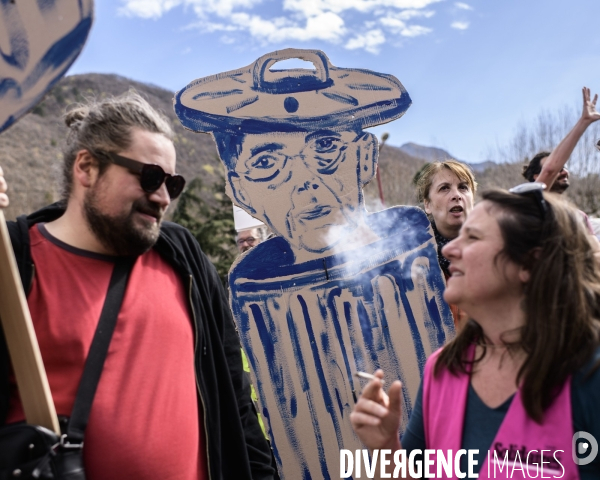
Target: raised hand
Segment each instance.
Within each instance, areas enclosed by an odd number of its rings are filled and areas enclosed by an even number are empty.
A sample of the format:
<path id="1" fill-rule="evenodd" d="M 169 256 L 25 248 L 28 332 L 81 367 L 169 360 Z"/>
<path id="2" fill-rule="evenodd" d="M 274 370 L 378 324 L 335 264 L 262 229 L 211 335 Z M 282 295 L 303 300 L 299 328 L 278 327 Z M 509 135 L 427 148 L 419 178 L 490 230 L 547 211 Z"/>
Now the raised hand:
<path id="1" fill-rule="evenodd" d="M 594 95 L 594 100 L 591 99 L 591 93 L 589 88 L 583 87 L 581 90 L 583 94 L 583 111 L 581 114 L 581 118 L 590 122 L 591 123 L 600 120 L 600 113 L 596 109 L 596 103 L 598 100 L 598 94 Z"/>
<path id="2" fill-rule="evenodd" d="M 600 113 L 596 109 L 596 105 L 598 98 L 598 94 L 595 94 L 593 99 L 591 99 L 591 92 L 589 88 L 583 86 L 582 90 L 583 96 L 583 109 L 581 118 L 591 123 L 595 121 L 600 120 Z"/>
<path id="3" fill-rule="evenodd" d="M 2 169 L 0 166 L 0 208 L 3 208 L 8 206 L 9 205 L 9 201 L 8 197 L 5 192 L 7 191 L 7 184 L 4 178 Z"/>
<path id="4" fill-rule="evenodd" d="M 378 449 L 390 449 L 394 451 L 401 448 L 399 437 L 399 430 L 401 418 L 401 391 L 402 385 L 400 381 L 394 381 L 389 390 L 389 397 L 383 390 L 383 385 L 381 381 L 383 377 L 383 370 L 378 370 L 374 375 L 378 378 L 368 383 L 363 390 L 362 394 L 350 416 L 351 423 L 356 433 L 365 446 L 371 450 Z"/>

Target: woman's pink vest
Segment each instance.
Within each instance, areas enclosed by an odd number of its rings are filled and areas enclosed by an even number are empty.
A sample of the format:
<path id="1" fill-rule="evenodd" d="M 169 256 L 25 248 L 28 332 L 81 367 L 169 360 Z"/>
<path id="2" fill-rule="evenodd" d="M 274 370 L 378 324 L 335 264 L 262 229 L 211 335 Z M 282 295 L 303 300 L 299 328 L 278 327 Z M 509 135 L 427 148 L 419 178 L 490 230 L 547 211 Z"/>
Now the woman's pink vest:
<path id="1" fill-rule="evenodd" d="M 517 391 L 479 472 L 479 479 L 499 479 L 560 478 L 564 480 L 580 480 L 577 466 L 572 459 L 572 442 L 573 434 L 570 385 L 571 381 L 570 376 L 555 401 L 546 411 L 541 425 L 529 418 L 521 401 L 520 390 Z M 426 445 L 427 449 L 451 450 L 453 457 L 461 448 L 462 437 L 470 378 L 468 374 L 453 375 L 444 368 L 436 378 L 433 374 L 435 363 L 440 351 L 436 351 L 427 361 L 423 381 L 423 417 Z M 453 462 L 450 476 L 440 465 L 442 475 L 435 478 L 458 479 Z M 435 465 L 429 468 L 430 472 L 437 474 L 437 460 Z M 472 347 L 471 356 L 475 352 Z"/>

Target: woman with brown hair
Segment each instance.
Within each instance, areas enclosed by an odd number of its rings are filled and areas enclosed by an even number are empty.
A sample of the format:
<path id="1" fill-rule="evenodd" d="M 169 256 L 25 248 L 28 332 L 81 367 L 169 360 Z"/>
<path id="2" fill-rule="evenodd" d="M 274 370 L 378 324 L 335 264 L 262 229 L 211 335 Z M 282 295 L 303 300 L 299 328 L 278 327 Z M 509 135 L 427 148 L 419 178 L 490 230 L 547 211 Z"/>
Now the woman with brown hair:
<path id="1" fill-rule="evenodd" d="M 431 222 L 438 248 L 438 260 L 447 281 L 450 276 L 448 259 L 442 254 L 443 247 L 450 241 L 458 236 L 460 229 L 473 207 L 474 196 L 476 192 L 477 184 L 469 166 L 455 160 L 447 160 L 426 164 L 417 175 L 415 181 L 419 203 L 422 203 Z M 464 315 L 456 306 L 450 304 L 456 327 L 459 327 L 466 319 Z"/>
<path id="2" fill-rule="evenodd" d="M 468 313 L 470 319 L 454 340 L 428 359 L 420 391 L 407 429 L 400 444 L 399 431 L 401 384 L 394 381 L 387 396 L 382 388 L 383 371 L 365 389 L 351 416 L 352 426 L 369 449 L 406 449 L 406 453 L 415 449 L 478 449 L 479 478 L 493 478 L 490 473 L 504 467 L 505 476 L 495 478 L 536 478 L 532 468 L 544 468 L 542 478 L 595 479 L 600 478 L 600 456 L 596 456 L 600 430 L 600 276 L 582 219 L 578 211 L 554 195 L 542 193 L 541 184 L 532 183 L 507 191 L 494 190 L 485 193 L 464 224 L 458 237 L 444 248 L 443 253 L 450 261 L 451 274 L 444 297 Z M 572 446 L 581 432 L 596 440 L 587 442 L 589 456 L 576 464 L 572 457 Z M 466 456 L 462 456 L 460 470 L 466 473 Z M 512 474 L 506 476 L 507 465 Z"/>

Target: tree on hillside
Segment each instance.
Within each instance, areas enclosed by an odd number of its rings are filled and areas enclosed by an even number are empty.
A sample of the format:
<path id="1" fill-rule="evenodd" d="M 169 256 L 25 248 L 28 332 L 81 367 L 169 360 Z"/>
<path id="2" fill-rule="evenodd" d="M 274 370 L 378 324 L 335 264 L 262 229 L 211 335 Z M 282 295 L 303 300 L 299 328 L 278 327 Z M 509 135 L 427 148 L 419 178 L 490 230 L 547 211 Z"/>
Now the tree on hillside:
<path id="1" fill-rule="evenodd" d="M 204 252 L 214 264 L 224 285 L 227 286 L 227 276 L 230 268 L 237 255 L 235 240 L 236 233 L 234 223 L 232 202 L 225 194 L 225 177 L 221 174 L 216 174 L 217 178 L 214 183 L 206 185 L 201 177 L 196 177 L 190 182 L 180 198 L 173 216 L 173 221 L 187 228 L 195 237 Z"/>

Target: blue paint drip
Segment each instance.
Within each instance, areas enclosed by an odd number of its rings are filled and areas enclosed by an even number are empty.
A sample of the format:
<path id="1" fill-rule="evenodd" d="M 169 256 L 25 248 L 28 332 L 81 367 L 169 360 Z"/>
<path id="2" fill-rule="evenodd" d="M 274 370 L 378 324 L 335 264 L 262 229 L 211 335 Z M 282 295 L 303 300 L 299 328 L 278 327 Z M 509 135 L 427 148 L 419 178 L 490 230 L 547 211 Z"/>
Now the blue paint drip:
<path id="1" fill-rule="evenodd" d="M 426 355 L 417 324 L 408 299 L 406 293 L 409 289 L 405 284 L 413 282 L 406 282 L 404 276 L 397 276 L 396 281 L 398 282 L 401 301 L 406 314 L 407 321 L 409 325 L 417 358 L 417 362 L 419 367 L 419 374 L 422 379 L 423 375 L 423 371 L 426 359 Z M 406 262 L 404 264 L 404 269 L 408 268 L 410 273 L 411 265 Z"/>
<path id="2" fill-rule="evenodd" d="M 324 374 L 324 370 L 321 362 L 319 353 L 306 302 L 302 296 L 298 295 L 297 297 L 301 307 L 307 334 L 310 340 L 311 349 L 313 357 L 314 364 L 319 381 L 324 402 L 331 419 L 336 435 L 339 448 L 343 448 L 338 418 L 333 407 L 333 403 Z M 321 469 L 325 480 L 330 478 L 325 460 L 323 455 L 320 459 Z"/>
<path id="3" fill-rule="evenodd" d="M 340 349 L 342 353 L 346 372 L 347 379 L 349 380 L 352 391 L 355 392 L 354 382 L 352 372 L 349 361 L 345 344 L 342 333 L 338 315 L 335 306 L 335 299 L 341 295 L 341 290 L 338 286 L 330 291 L 327 300 L 328 309 L 331 314 L 331 319 L 336 335 L 337 340 L 340 346 Z M 326 318 L 325 315 L 322 317 Z"/>
<path id="4" fill-rule="evenodd" d="M 296 418 L 297 414 L 297 401 L 295 396 L 293 396 L 290 400 L 290 413 L 291 411 L 292 418 Z"/>
<path id="5" fill-rule="evenodd" d="M 396 346 L 392 340 L 390 334 L 389 326 L 386 313 L 387 310 L 384 298 L 381 294 L 378 287 L 376 287 L 374 293 L 378 297 L 381 307 L 378 311 L 381 320 L 382 334 L 385 344 L 385 348 L 387 352 L 394 352 L 393 355 L 388 355 L 388 360 L 392 371 L 397 373 L 399 380 L 403 383 L 405 383 L 405 373 L 399 361 L 399 357 Z M 412 404 L 407 389 L 402 389 L 403 397 L 403 411 L 406 415 L 409 419 L 412 409 Z M 394 288 L 394 307 L 400 304 L 400 299 L 397 290 Z M 393 280 L 393 281 L 397 286 L 397 282 L 393 275 L 389 275 Z M 405 424 L 403 428 L 407 428 Z"/>
<path id="6" fill-rule="evenodd" d="M 344 414 L 344 410 L 343 405 L 339 392 L 338 388 L 335 388 L 335 394 L 338 407 L 340 414 L 343 420 Z"/>
<path id="7" fill-rule="evenodd" d="M 358 370 L 363 371 L 367 369 L 365 361 L 363 357 L 362 351 L 359 347 L 353 335 L 350 335 L 351 346 L 356 367 Z M 348 329 L 350 333 L 355 332 L 352 322 L 352 306 L 348 301 L 343 303 L 344 310 L 344 314 Z"/>
<path id="8" fill-rule="evenodd" d="M 276 354 L 273 338 L 271 333 L 276 331 L 271 318 L 267 327 L 262 311 L 257 304 L 250 304 L 249 307 L 252 313 L 255 323 L 268 364 L 269 368 L 269 374 L 277 399 L 278 407 L 285 425 L 288 437 L 293 445 L 299 445 L 292 419 L 293 417 L 286 401 L 284 380 L 281 375 L 281 372 L 278 366 L 280 362 Z M 301 449 L 295 452 L 298 461 L 302 468 L 308 470 L 305 458 Z M 261 394 L 263 404 L 267 403 L 261 386 L 259 390 Z M 248 345 L 244 345 L 247 354 L 253 350 L 248 348 Z M 274 445 L 275 439 L 271 438 Z M 252 368 L 257 368 L 254 364 Z M 293 389 L 291 393 L 294 397 Z"/>
<path id="9" fill-rule="evenodd" d="M 373 342 L 373 335 L 371 321 L 364 305 L 362 301 L 358 300 L 357 305 L 357 313 L 366 348 L 374 365 L 378 368 L 380 368 L 380 364 L 376 352 L 377 350 Z"/>
<path id="10" fill-rule="evenodd" d="M 324 455 L 324 449 L 319 425 L 315 413 L 312 394 L 306 373 L 305 362 L 302 353 L 297 329 L 290 310 L 286 315 L 288 328 L 292 344 L 294 355 L 300 376 L 300 379 L 303 390 L 306 394 L 307 401 L 313 427 L 318 450 L 321 468 L 323 471 Z M 304 473 L 310 478 L 309 470 L 305 462 L 302 464 Z"/>
<path id="11" fill-rule="evenodd" d="M 303 357 L 298 334 L 294 320 L 290 311 L 288 310 L 286 314 L 287 324 L 292 344 L 296 364 L 298 368 L 298 372 L 303 392 L 308 392 L 310 387 L 306 373 L 306 366 Z"/>

